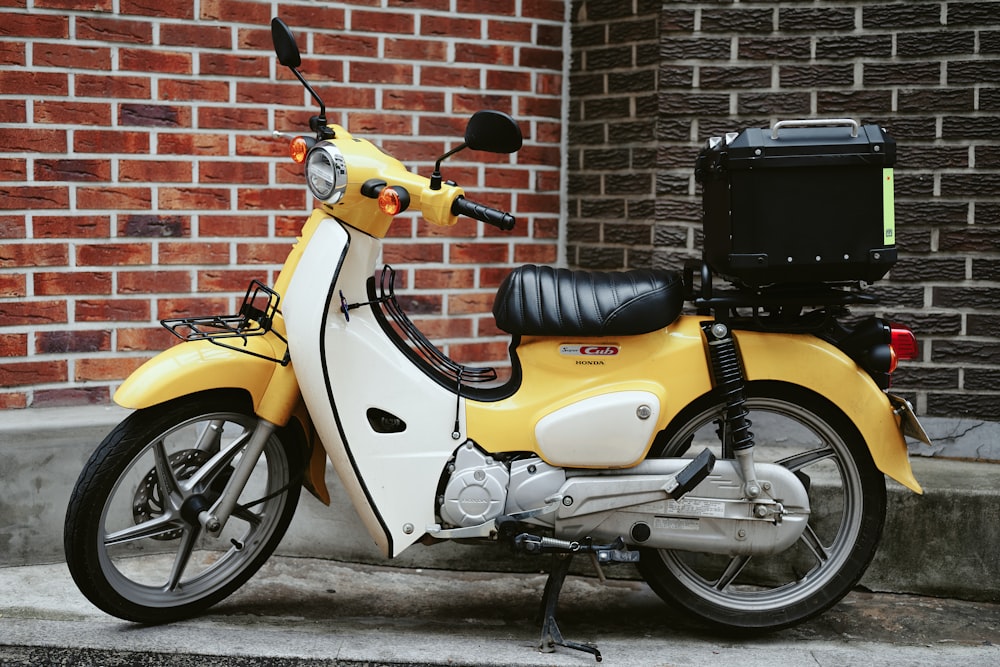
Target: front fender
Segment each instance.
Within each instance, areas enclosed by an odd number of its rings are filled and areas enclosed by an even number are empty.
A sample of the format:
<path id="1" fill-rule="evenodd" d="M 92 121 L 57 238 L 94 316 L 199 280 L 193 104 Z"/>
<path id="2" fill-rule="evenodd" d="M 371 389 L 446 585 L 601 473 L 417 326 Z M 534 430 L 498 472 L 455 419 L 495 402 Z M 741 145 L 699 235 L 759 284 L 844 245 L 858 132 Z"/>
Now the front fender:
<path id="1" fill-rule="evenodd" d="M 196 340 L 179 344 L 162 352 L 146 362 L 132 373 L 114 394 L 114 401 L 125 408 L 140 409 L 186 395 L 212 389 L 227 388 L 245 389 L 251 395 L 255 411 L 263 399 L 271 379 L 278 365 L 274 362 L 214 344 L 207 340 Z M 246 339 L 248 351 L 268 356 L 275 354 L 272 346 L 262 335 Z"/>
<path id="2" fill-rule="evenodd" d="M 325 481 L 326 459 L 325 449 L 320 443 L 299 391 L 291 365 L 282 366 L 268 359 L 252 356 L 234 349 L 214 344 L 205 339 L 181 343 L 155 356 L 133 372 L 115 393 L 114 401 L 123 407 L 134 409 L 146 408 L 183 396 L 212 389 L 242 389 L 249 394 L 256 415 L 282 427 L 293 418 L 300 424 L 303 443 L 310 453 L 303 482 L 308 490 L 323 503 L 329 505 L 330 497 Z M 246 350 L 267 357 L 274 357 L 277 353 L 267 335 L 246 338 Z"/>
<path id="3" fill-rule="evenodd" d="M 774 380 L 796 384 L 809 389 L 831 401 L 855 424 L 868 446 L 876 467 L 886 475 L 915 492 L 922 493 L 922 489 L 913 475 L 908 456 L 908 449 L 897 418 L 887 396 L 857 364 L 833 346 L 813 336 L 735 331 L 747 379 L 751 381 Z"/>

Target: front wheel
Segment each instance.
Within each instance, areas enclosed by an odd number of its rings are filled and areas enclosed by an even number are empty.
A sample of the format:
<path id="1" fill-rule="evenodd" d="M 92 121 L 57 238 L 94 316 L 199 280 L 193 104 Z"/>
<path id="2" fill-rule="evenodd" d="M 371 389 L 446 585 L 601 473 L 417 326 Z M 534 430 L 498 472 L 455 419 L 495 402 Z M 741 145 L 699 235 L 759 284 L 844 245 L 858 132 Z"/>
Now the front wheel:
<path id="1" fill-rule="evenodd" d="M 203 531 L 196 516 L 219 498 L 258 422 L 243 395 L 229 392 L 211 392 L 189 396 L 133 413 L 109 434 L 87 462 L 70 498 L 64 532 L 64 545 L 69 570 L 82 593 L 101 610 L 126 620 L 144 623 L 160 623 L 189 617 L 224 599 L 253 575 L 275 549 L 291 520 L 299 498 L 302 455 L 297 443 L 283 441 L 284 431 L 272 433 L 228 523 L 217 537 Z"/>
<path id="2" fill-rule="evenodd" d="M 795 473 L 808 491 L 811 510 L 809 522 L 799 541 L 784 552 L 769 556 L 721 556 L 670 550 L 644 549 L 639 569 L 654 591 L 673 607 L 683 609 L 711 625 L 731 630 L 776 629 L 799 623 L 833 606 L 859 581 L 875 552 L 884 522 L 886 502 L 885 479 L 875 466 L 865 443 L 856 427 L 831 402 L 803 388 L 778 383 L 764 382 L 747 384 L 747 406 L 754 424 L 756 461 L 779 463 Z M 709 447 L 721 458 L 721 443 L 727 438 L 722 400 L 711 394 L 690 405 L 657 440 L 651 456 L 679 456 Z"/>

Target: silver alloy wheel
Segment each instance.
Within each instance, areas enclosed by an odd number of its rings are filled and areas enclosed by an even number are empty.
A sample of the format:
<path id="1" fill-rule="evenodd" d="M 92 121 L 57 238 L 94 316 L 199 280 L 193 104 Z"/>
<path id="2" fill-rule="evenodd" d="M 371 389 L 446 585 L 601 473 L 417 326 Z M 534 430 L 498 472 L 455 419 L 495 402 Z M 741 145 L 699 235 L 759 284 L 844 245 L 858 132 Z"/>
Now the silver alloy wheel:
<path id="1" fill-rule="evenodd" d="M 182 423 L 159 435 L 133 459 L 116 483 L 105 503 L 97 536 L 100 567 L 109 585 L 126 600 L 144 607 L 175 607 L 201 598 L 227 585 L 261 552 L 282 516 L 287 495 L 279 492 L 291 478 L 288 459 L 277 437 L 271 437 L 230 521 L 218 537 L 208 536 L 192 518 L 182 516 L 182 506 L 198 495 L 210 504 L 218 495 L 254 428 L 257 419 L 240 413 L 219 413 L 200 416 Z M 158 499 L 146 511 L 147 521 L 136 522 L 136 504 L 143 500 L 149 477 L 154 479 Z M 246 506 L 263 498 L 268 498 L 257 506 Z M 173 493 L 164 493 L 164 489 L 173 487 Z"/>
<path id="2" fill-rule="evenodd" d="M 721 556 L 669 550 L 646 550 L 640 568 L 655 591 L 670 602 L 679 604 L 711 624 L 735 628 L 777 628 L 799 622 L 833 605 L 859 580 L 872 556 L 881 532 L 885 508 L 885 481 L 872 464 L 867 449 L 853 425 L 825 400 L 778 385 L 765 385 L 747 400 L 756 441 L 755 460 L 778 463 L 795 472 L 809 492 L 811 513 L 808 526 L 797 543 L 783 553 L 767 557 Z M 721 441 L 725 437 L 721 406 L 717 400 L 704 402 L 696 412 L 689 414 L 663 444 L 656 456 L 676 456 L 688 451 L 697 453 L 707 446 L 721 457 Z"/>

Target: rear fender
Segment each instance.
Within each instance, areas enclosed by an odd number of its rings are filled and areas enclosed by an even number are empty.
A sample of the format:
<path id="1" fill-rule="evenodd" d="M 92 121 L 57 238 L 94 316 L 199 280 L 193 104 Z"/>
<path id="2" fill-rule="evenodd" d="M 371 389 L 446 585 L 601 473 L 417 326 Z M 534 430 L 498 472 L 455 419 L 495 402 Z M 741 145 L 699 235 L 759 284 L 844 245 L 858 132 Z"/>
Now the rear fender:
<path id="1" fill-rule="evenodd" d="M 735 331 L 747 379 L 751 381 L 770 380 L 795 384 L 810 389 L 833 403 L 855 424 L 867 444 L 876 467 L 886 475 L 915 492 L 923 493 L 913 474 L 899 420 L 887 396 L 864 370 L 835 347 L 813 336 L 792 334 L 763 333 L 748 331 Z"/>

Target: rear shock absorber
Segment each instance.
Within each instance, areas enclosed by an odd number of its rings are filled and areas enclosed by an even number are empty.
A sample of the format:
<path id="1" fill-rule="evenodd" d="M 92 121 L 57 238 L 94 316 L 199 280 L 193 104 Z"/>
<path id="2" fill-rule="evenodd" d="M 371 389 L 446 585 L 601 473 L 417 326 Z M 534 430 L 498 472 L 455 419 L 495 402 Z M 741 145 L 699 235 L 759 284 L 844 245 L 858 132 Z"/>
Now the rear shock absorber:
<path id="1" fill-rule="evenodd" d="M 701 324 L 708 344 L 708 354 L 714 387 L 722 394 L 725 404 L 722 445 L 724 458 L 734 457 L 738 462 L 744 480 L 746 496 L 753 498 L 759 496 L 761 492 L 754 469 L 754 436 L 750 429 L 752 425 L 746 405 L 745 380 L 741 358 L 731 331 L 727 325 L 718 321 L 706 321 Z"/>

